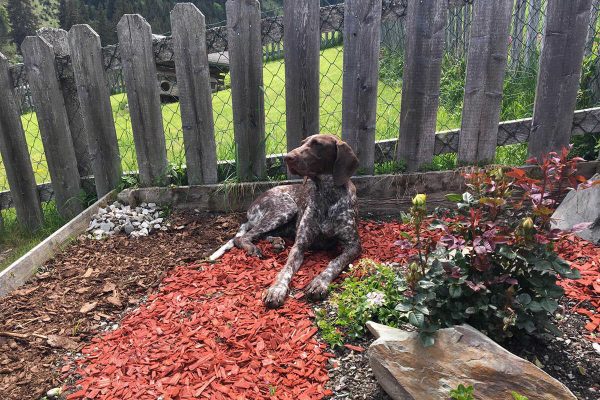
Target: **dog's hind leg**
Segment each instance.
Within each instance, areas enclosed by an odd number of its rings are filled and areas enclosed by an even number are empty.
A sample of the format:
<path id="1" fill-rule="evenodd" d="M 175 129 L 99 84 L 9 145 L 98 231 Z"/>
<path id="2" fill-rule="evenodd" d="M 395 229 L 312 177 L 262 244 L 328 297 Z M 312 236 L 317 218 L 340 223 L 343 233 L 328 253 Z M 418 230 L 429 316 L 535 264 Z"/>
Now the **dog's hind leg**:
<path id="1" fill-rule="evenodd" d="M 214 261 L 218 259 L 223 256 L 225 252 L 226 252 L 234 247 L 234 239 L 243 235 L 247 232 L 251 225 L 250 222 L 248 222 L 241 225 L 239 230 L 235 236 L 235 237 L 231 239 L 222 246 L 212 254 L 209 258 L 210 261 Z"/>
<path id="2" fill-rule="evenodd" d="M 269 210 L 260 216 L 260 218 L 255 221 L 251 229 L 250 229 L 245 233 L 234 238 L 233 242 L 236 247 L 246 250 L 248 254 L 260 257 L 262 255 L 259 249 L 253 242 L 262 236 L 278 228 L 283 226 L 292 220 L 297 215 L 297 209 L 286 208 L 278 210 Z"/>

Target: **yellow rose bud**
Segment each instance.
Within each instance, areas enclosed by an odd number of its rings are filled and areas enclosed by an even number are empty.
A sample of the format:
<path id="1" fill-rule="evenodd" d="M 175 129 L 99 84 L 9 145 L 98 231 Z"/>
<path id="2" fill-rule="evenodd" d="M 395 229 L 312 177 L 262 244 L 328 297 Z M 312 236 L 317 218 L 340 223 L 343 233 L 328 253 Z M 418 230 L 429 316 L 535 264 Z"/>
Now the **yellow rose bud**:
<path id="1" fill-rule="evenodd" d="M 414 206 L 421 207 L 425 205 L 427 196 L 425 195 L 427 194 L 418 194 L 412 199 L 412 203 Z"/>
<path id="2" fill-rule="evenodd" d="M 532 230 L 534 227 L 534 223 L 532 219 L 533 218 L 528 217 L 526 218 L 524 218 L 522 222 L 522 227 L 526 230 Z"/>

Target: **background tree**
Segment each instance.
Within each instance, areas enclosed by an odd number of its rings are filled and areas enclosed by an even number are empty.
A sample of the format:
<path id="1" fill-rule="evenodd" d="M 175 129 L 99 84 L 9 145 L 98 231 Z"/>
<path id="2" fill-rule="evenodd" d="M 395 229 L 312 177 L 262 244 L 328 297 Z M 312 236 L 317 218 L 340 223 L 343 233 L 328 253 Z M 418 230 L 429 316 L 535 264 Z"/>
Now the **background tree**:
<path id="1" fill-rule="evenodd" d="M 34 35 L 39 25 L 39 20 L 34 10 L 31 0 L 9 0 L 6 7 L 12 29 L 12 38 L 18 49 L 25 37 L 30 35 Z"/>

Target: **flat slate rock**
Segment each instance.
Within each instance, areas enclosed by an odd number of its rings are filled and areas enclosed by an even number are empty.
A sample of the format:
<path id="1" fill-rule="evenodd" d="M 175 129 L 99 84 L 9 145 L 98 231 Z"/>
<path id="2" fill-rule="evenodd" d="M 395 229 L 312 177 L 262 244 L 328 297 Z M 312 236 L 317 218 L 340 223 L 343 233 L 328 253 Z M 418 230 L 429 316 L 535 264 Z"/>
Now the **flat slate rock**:
<path id="1" fill-rule="evenodd" d="M 435 345 L 425 348 L 417 337 L 417 333 L 404 331 L 368 321 L 367 326 L 377 339 L 369 348 L 369 360 L 377 380 L 387 393 L 395 400 L 436 400 L 449 398 L 449 391 L 461 384 L 473 386 L 477 400 L 495 400 L 512 399 L 511 392 L 515 391 L 531 399 L 538 399 L 542 393 L 545 400 L 576 400 L 575 396 L 561 383 L 531 363 L 514 355 L 477 330 L 467 325 L 456 326 L 438 331 Z"/>
<path id="2" fill-rule="evenodd" d="M 576 233 L 581 238 L 592 242 L 598 244 L 600 243 L 600 185 L 595 185 L 586 189 L 569 192 L 556 210 L 552 216 L 552 227 L 564 230 L 570 230 L 576 225 L 581 223 L 592 222 L 593 224 L 588 228 Z M 592 177 L 592 181 L 600 180 L 600 174 L 597 174 Z"/>

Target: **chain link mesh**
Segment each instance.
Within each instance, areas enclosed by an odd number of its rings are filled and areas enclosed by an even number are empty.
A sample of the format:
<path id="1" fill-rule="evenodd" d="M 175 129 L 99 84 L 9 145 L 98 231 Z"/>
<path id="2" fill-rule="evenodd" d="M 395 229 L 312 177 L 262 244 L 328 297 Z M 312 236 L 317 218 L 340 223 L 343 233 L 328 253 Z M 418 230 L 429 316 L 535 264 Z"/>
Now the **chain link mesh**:
<path id="1" fill-rule="evenodd" d="M 546 0 L 516 0 L 511 21 L 507 66 L 501 112 L 501 121 L 532 117 L 538 64 L 545 18 Z M 384 0 L 384 13 L 382 17 L 379 93 L 376 129 L 376 140 L 395 139 L 398 135 L 405 43 L 406 0 Z M 443 61 L 437 129 L 441 131 L 460 128 L 469 33 L 472 16 L 472 0 L 453 1 L 448 14 L 445 51 Z M 264 86 L 267 154 L 283 153 L 286 149 L 285 126 L 285 71 L 283 57 L 284 44 L 281 8 L 263 11 L 262 29 L 264 56 Z M 343 46 L 343 6 L 322 1 L 321 20 L 320 95 L 320 131 L 341 134 L 342 114 Z M 208 27 L 207 37 L 213 92 L 213 108 L 220 180 L 234 177 L 235 149 L 228 61 L 227 32 L 224 21 Z M 170 39 L 166 37 L 155 41 L 155 54 L 160 60 L 158 67 L 158 82 L 161 92 L 163 122 L 169 162 L 178 169 L 186 163 L 178 99 L 178 92 L 172 56 L 163 53 Z M 120 57 L 117 45 L 104 49 L 104 65 L 111 90 L 111 102 L 124 171 L 137 171 L 137 162 L 124 83 L 120 67 Z M 578 110 L 600 105 L 600 0 L 594 0 L 577 103 Z M 50 181 L 35 111 L 31 99 L 26 75 L 23 66 L 15 66 L 12 71 L 36 181 L 41 184 Z M 527 146 L 515 143 L 518 129 L 501 129 L 501 142 L 508 144 L 498 149 L 498 162 L 509 163 L 523 162 Z M 575 117 L 575 133 L 594 133 L 600 128 L 600 117 L 595 113 L 585 111 Z M 440 135 L 436 149 L 446 152 L 456 152 L 456 143 Z M 453 153 L 436 156 L 437 167 L 452 167 L 455 157 Z M 0 191 L 9 190 L 3 165 L 0 160 Z M 84 137 L 83 126 L 73 131 L 74 140 Z M 61 78 L 70 72 L 57 63 Z M 580 136 L 593 137 L 597 141 L 599 134 Z"/>

